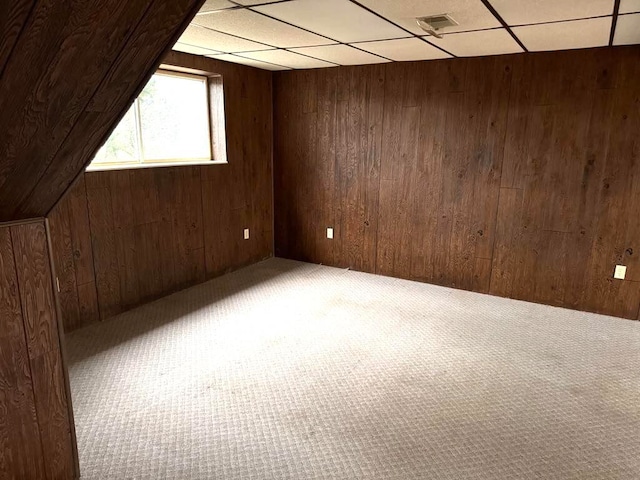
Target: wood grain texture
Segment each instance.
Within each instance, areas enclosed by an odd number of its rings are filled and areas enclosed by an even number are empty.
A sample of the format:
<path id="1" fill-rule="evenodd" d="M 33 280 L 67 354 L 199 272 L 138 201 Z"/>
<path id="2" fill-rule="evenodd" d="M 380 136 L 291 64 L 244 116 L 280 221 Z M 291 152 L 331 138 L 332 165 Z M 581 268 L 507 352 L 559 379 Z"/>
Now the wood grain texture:
<path id="1" fill-rule="evenodd" d="M 36 0 L 9 0 L 0 3 L 0 75 L 1 75 L 13 48 Z"/>
<path id="2" fill-rule="evenodd" d="M 114 315 L 141 304 L 272 255 L 272 92 L 271 73 L 185 54 L 172 53 L 163 60 L 164 64 L 212 74 L 216 90 L 222 88 L 220 81 L 224 82 L 225 134 L 217 133 L 219 145 L 226 143 L 228 163 L 208 166 L 187 166 L 85 173 L 49 214 L 54 256 L 61 287 L 60 295 L 64 327 L 68 331 Z M 243 228 L 250 228 L 250 240 L 243 240 Z"/>
<path id="3" fill-rule="evenodd" d="M 59 297 L 62 317 L 64 321 L 65 330 L 72 330 L 99 320 L 96 284 L 95 279 L 93 250 L 91 242 L 91 234 L 85 183 L 82 175 L 53 210 L 48 217 L 52 239 L 54 261 L 60 290 Z"/>
<path id="4" fill-rule="evenodd" d="M 36 223 L 12 228 L 11 233 L 14 251 L 14 255 L 20 292 L 22 310 L 30 358 L 33 359 L 58 349 L 58 336 L 54 297 L 51 282 L 51 275 L 44 224 Z"/>
<path id="5" fill-rule="evenodd" d="M 97 150 L 159 63 L 163 54 L 176 39 L 200 6 L 203 0 L 178 0 L 171 2 L 156 0 L 151 2 L 114 0 L 66 3 L 48 0 L 36 2 L 32 9 L 27 2 L 9 2 L 7 14 L 0 24 L 0 54 L 6 57 L 4 70 L 0 68 L 0 80 L 7 95 L 0 96 L 0 194 L 0 220 L 27 218 L 46 215 Z"/>
<path id="6" fill-rule="evenodd" d="M 42 447 L 38 425 L 30 366 L 25 334 L 10 229 L 6 227 L 0 227 L 0 317 L 3 321 L 0 325 L 0 478 L 12 479 L 33 478 L 42 478 L 44 474 L 44 466 L 42 458 Z"/>
<path id="7" fill-rule="evenodd" d="M 3 320 L 0 326 L 0 427 L 0 477 L 10 479 L 42 478 L 47 479 L 72 479 L 78 476 L 74 454 L 75 445 L 72 436 L 67 383 L 63 369 L 51 272 L 48 245 L 44 220 L 33 223 L 0 227 L 0 310 Z"/>
<path id="8" fill-rule="evenodd" d="M 639 46 L 601 49 L 287 72 L 274 74 L 274 175 L 276 255 L 509 297 L 636 319 L 640 303 L 639 226 L 629 220 L 640 207 L 638 131 L 640 127 Z M 612 280 L 613 267 L 619 263 L 629 266 L 627 281 Z M 326 239 L 325 227 L 335 228 L 335 240 Z"/>

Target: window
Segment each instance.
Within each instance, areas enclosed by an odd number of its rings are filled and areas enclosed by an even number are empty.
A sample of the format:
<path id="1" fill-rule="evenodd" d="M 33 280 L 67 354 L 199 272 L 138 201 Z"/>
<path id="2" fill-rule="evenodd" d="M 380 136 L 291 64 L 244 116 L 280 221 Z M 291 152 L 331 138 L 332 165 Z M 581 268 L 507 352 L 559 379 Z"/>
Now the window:
<path id="1" fill-rule="evenodd" d="M 208 77 L 159 70 L 151 79 L 104 145 L 98 152 L 89 166 L 89 170 L 111 169 L 184 163 L 190 164 L 212 162 L 212 154 L 208 86 Z"/>

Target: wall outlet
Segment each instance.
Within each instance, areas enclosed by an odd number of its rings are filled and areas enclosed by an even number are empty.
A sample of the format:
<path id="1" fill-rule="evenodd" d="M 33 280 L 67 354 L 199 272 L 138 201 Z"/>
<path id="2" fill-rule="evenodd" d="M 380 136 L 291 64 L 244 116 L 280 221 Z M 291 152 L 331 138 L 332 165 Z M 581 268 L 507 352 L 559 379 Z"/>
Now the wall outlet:
<path id="1" fill-rule="evenodd" d="M 330 227 L 328 227 L 327 230 L 327 238 L 329 239 L 333 239 L 334 237 L 334 229 Z"/>
<path id="2" fill-rule="evenodd" d="M 244 239 L 247 240 L 250 238 L 250 232 L 248 228 L 245 228 L 244 231 Z"/>
<path id="3" fill-rule="evenodd" d="M 624 280 L 626 276 L 626 273 L 627 267 L 622 265 L 616 265 L 614 273 L 614 278 L 617 279 Z"/>

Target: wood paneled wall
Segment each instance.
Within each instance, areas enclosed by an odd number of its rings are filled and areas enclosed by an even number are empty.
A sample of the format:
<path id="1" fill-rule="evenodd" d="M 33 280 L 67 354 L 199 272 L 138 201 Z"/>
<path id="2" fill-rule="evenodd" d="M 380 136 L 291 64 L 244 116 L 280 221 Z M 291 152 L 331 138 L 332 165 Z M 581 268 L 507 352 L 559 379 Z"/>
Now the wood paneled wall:
<path id="1" fill-rule="evenodd" d="M 2 90 L 0 97 L 0 221 L 45 216 L 86 165 L 158 65 L 166 50 L 172 46 L 204 0 L 109 0 L 72 2 L 58 1 L 10 0 L 0 2 L 0 83 Z"/>
<path id="2" fill-rule="evenodd" d="M 186 54 L 171 53 L 162 63 L 222 75 L 224 85 L 227 155 L 228 164 L 170 167 L 84 173 L 49 215 L 60 288 L 62 315 L 66 330 L 71 330 L 101 319 L 106 319 L 125 310 L 240 267 L 273 255 L 272 155 L 272 77 L 270 72 Z M 243 240 L 243 228 L 250 228 L 250 240 Z"/>
<path id="3" fill-rule="evenodd" d="M 637 319 L 640 302 L 640 224 L 634 220 L 640 205 L 640 46 L 588 50 L 284 72 L 274 74 L 274 174 L 276 255 L 549 304 Z M 626 281 L 612 280 L 615 263 L 629 266 Z M 335 240 L 326 239 L 326 227 L 335 228 Z"/>
<path id="4" fill-rule="evenodd" d="M 0 479 L 69 479 L 78 477 L 75 443 L 69 396 L 58 331 L 58 317 L 54 296 L 46 230 L 44 220 L 9 226 L 0 223 Z"/>

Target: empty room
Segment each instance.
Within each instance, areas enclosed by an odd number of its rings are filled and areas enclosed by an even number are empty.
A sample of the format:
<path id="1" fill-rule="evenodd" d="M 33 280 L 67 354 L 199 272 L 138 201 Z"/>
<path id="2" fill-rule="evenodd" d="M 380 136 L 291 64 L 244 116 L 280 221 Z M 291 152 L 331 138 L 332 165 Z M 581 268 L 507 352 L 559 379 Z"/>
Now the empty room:
<path id="1" fill-rule="evenodd" d="M 86 0 L 4 0 L 0 2 L 0 480 L 142 480 L 470 479 L 640 480 L 640 0 Z"/>

